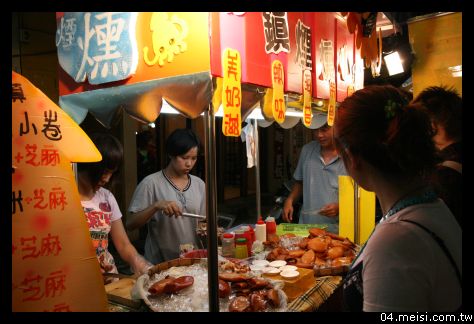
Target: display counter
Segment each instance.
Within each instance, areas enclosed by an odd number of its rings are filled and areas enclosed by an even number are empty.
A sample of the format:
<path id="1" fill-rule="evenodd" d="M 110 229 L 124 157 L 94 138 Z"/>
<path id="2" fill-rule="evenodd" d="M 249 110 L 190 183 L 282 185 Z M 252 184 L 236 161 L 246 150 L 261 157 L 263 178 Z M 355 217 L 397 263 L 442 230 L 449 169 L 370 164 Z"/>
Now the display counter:
<path id="1" fill-rule="evenodd" d="M 321 277 L 317 277 L 314 284 L 302 294 L 288 304 L 286 312 L 305 312 L 330 311 L 339 310 L 338 306 L 334 307 L 333 304 L 340 304 L 340 300 L 341 296 L 336 292 L 341 289 L 342 281 L 342 276 L 325 276 Z M 125 299 L 117 298 L 116 291 L 114 292 L 108 293 L 109 307 L 109 312 L 151 312 L 150 308 L 142 301 L 140 300 L 132 304 Z M 129 284 L 123 285 L 129 288 L 128 296 L 132 288 Z"/>

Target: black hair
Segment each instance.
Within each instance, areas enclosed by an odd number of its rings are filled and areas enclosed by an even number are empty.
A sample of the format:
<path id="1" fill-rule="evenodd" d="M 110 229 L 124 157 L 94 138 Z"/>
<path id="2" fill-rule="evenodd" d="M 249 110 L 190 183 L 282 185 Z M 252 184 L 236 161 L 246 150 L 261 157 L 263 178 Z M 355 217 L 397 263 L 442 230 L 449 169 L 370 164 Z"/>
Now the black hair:
<path id="1" fill-rule="evenodd" d="M 98 149 L 102 156 L 102 160 L 98 162 L 86 163 L 78 163 L 78 172 L 85 172 L 92 186 L 95 187 L 99 182 L 105 171 L 117 171 L 121 165 L 123 157 L 123 147 L 119 140 L 110 134 L 102 133 L 94 133 L 89 136 Z"/>
<path id="2" fill-rule="evenodd" d="M 184 129 L 177 129 L 172 132 L 168 137 L 166 141 L 165 148 L 167 153 L 169 157 L 174 157 L 182 155 L 188 152 L 191 148 L 197 147 L 199 153 L 201 147 L 201 143 L 197 135 L 190 129 L 182 128 Z"/>
<path id="3" fill-rule="evenodd" d="M 420 102 L 424 104 L 435 123 L 442 125 L 448 138 L 455 141 L 460 141 L 462 138 L 462 99 L 458 93 L 454 88 L 449 88 L 446 86 L 433 86 L 425 89 L 415 98 L 414 102 Z"/>
<path id="4" fill-rule="evenodd" d="M 381 171 L 394 176 L 400 175 L 413 176 L 427 176 L 434 170 L 434 166 L 438 161 L 436 157 L 436 149 L 432 139 L 433 132 L 430 120 L 425 107 L 420 104 L 410 103 L 411 95 L 390 85 L 373 85 L 357 91 L 351 96 L 346 98 L 338 108 L 335 123 L 337 134 L 335 141 L 336 146 L 344 158 L 343 148 L 349 149 L 354 155 L 362 157 L 368 162 Z"/>

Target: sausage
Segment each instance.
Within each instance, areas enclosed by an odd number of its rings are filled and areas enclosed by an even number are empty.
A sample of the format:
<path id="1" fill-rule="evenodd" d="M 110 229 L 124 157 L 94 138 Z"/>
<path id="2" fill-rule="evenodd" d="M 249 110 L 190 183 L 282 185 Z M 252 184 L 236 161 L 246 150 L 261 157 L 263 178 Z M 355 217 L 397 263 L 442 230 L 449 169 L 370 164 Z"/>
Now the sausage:
<path id="1" fill-rule="evenodd" d="M 232 312 L 243 312 L 250 311 L 250 302 L 248 298 L 244 296 L 239 296 L 235 298 L 234 298 L 229 305 L 229 311 Z"/>
<path id="2" fill-rule="evenodd" d="M 175 293 L 181 290 L 190 286 L 194 283 L 194 278 L 191 276 L 182 276 L 175 279 L 171 282 L 166 285 L 164 289 L 165 294 L 166 293 Z"/>
<path id="3" fill-rule="evenodd" d="M 174 277 L 169 276 L 157 282 L 152 285 L 148 290 L 148 292 L 152 295 L 158 295 L 164 292 L 165 287 L 175 279 Z"/>
<path id="4" fill-rule="evenodd" d="M 177 278 L 171 277 L 173 276 L 169 276 L 157 282 L 152 285 L 148 290 L 149 293 L 154 296 L 164 293 L 175 293 L 181 290 L 190 286 L 194 283 L 194 278 L 191 276 L 182 276 Z"/>
<path id="5" fill-rule="evenodd" d="M 267 302 L 262 294 L 256 293 L 252 293 L 249 298 L 250 300 L 250 302 L 251 310 L 255 312 L 262 311 L 264 311 L 267 307 Z"/>
<path id="6" fill-rule="evenodd" d="M 219 294 L 218 292 L 219 298 L 225 298 L 229 296 L 231 291 L 231 289 L 228 283 L 221 279 L 219 279 L 218 283 Z"/>

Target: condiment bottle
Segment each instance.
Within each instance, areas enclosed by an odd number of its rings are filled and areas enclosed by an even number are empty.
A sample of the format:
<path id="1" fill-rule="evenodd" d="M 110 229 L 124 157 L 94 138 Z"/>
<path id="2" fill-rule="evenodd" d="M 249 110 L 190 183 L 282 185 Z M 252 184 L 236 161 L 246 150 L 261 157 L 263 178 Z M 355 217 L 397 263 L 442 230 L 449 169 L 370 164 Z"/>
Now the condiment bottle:
<path id="1" fill-rule="evenodd" d="M 256 240 L 260 241 L 261 242 L 265 242 L 266 240 L 266 225 L 264 221 L 260 217 L 255 227 L 255 232 Z"/>
<path id="2" fill-rule="evenodd" d="M 249 230 L 251 238 L 251 243 L 254 244 L 252 243 L 256 240 L 255 233 L 253 226 L 249 225 Z"/>
<path id="3" fill-rule="evenodd" d="M 238 238 L 243 238 L 241 237 L 245 238 L 245 234 L 243 228 L 244 227 L 241 227 L 235 230 L 235 234 L 234 238 L 235 242 L 235 244 Z"/>
<path id="4" fill-rule="evenodd" d="M 269 240 L 270 242 L 271 237 L 275 236 L 276 234 L 276 223 L 274 217 L 269 217 L 271 216 L 267 217 L 265 221 L 266 225 L 266 230 L 267 240 Z"/>
<path id="5" fill-rule="evenodd" d="M 246 238 L 247 246 L 248 256 L 252 256 L 251 255 L 252 239 L 251 226 L 250 226 L 245 225 L 241 227 L 244 231 L 244 237 Z"/>
<path id="6" fill-rule="evenodd" d="M 234 235 L 230 233 L 225 233 L 223 234 L 222 243 L 222 256 L 226 257 L 230 257 L 233 258 L 234 256 L 235 245 L 234 240 Z"/>
<path id="7" fill-rule="evenodd" d="M 237 240 L 236 238 L 235 257 L 235 258 L 242 259 L 244 259 L 248 257 L 247 241 L 246 238 L 238 238 Z"/>

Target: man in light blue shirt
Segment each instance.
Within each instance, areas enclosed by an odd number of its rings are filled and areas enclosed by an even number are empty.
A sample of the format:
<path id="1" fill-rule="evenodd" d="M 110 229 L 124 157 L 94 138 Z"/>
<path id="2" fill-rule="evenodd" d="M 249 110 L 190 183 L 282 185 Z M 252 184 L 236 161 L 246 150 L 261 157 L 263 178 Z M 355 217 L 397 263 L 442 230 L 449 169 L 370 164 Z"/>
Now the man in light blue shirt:
<path id="1" fill-rule="evenodd" d="M 338 181 L 338 175 L 347 175 L 347 173 L 342 160 L 338 155 L 333 142 L 332 131 L 332 127 L 327 125 L 327 114 L 317 112 L 313 119 L 313 140 L 302 147 L 298 164 L 293 176 L 296 181 L 289 196 L 284 203 L 283 212 L 283 220 L 290 223 L 293 219 L 293 202 L 297 200 L 302 192 L 303 196 L 303 204 L 299 220 L 299 224 L 327 224 L 330 232 L 338 233 L 339 215 L 339 207 L 338 198 L 339 194 Z"/>

